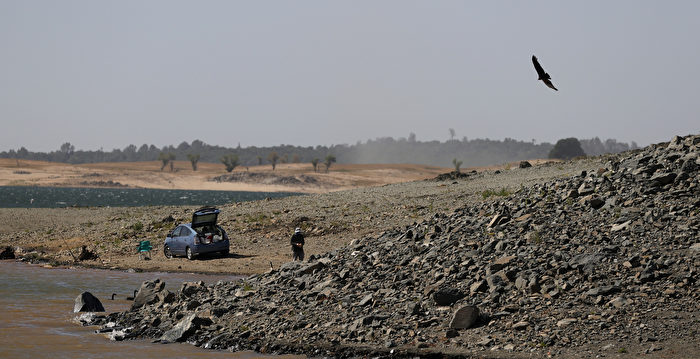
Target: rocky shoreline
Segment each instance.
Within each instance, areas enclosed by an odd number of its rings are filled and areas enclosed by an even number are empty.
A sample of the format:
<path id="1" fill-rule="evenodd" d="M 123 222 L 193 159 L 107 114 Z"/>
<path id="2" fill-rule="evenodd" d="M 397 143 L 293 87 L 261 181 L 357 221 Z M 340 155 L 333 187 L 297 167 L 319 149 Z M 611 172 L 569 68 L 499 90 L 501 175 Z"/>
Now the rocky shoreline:
<path id="1" fill-rule="evenodd" d="M 291 262 L 239 282 L 185 283 L 175 294 L 164 289 L 160 281 L 144 282 L 130 311 L 90 319 L 113 339 L 150 338 L 162 342 L 188 342 L 204 348 L 236 350 L 250 349 L 265 353 L 300 353 L 312 356 L 351 357 L 373 356 L 422 357 L 589 357 L 622 355 L 631 353 L 662 357 L 699 357 L 700 295 L 697 279 L 700 260 L 700 184 L 698 179 L 700 136 L 687 136 L 632 152 L 601 158 L 592 168 L 564 177 L 536 183 L 524 183 L 519 190 L 482 193 L 482 201 L 468 201 L 446 213 L 434 209 L 428 218 L 354 238 L 348 245 L 310 257 L 306 263 Z M 445 186 L 476 180 L 467 176 Z"/>

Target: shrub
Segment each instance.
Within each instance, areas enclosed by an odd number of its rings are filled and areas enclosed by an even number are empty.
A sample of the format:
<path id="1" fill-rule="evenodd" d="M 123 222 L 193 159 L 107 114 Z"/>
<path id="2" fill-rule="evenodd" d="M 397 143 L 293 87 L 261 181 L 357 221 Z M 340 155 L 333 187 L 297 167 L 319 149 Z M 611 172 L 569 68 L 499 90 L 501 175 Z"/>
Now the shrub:
<path id="1" fill-rule="evenodd" d="M 580 143 L 577 139 L 572 137 L 573 138 L 559 139 L 555 145 L 549 153 L 548 157 L 551 159 L 561 159 L 566 160 L 581 156 L 585 156 L 585 154 L 581 147 Z"/>

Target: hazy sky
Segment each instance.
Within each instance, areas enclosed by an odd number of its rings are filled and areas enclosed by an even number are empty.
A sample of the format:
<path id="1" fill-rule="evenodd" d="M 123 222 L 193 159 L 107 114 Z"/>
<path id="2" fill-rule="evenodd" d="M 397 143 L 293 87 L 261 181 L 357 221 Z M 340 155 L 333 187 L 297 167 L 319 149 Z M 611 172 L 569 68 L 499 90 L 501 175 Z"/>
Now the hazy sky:
<path id="1" fill-rule="evenodd" d="M 175 145 L 197 139 L 222 146 L 349 144 L 377 137 L 406 137 L 413 131 L 419 140 L 447 140 L 452 127 L 459 137 L 548 141 L 569 137 L 590 138 L 596 136 L 644 145 L 668 140 L 675 134 L 700 133 L 700 1 L 384 1 L 172 1 L 72 1 L 0 0 L 0 151 L 24 146 L 33 151 L 55 150 L 66 141 L 80 149 L 123 148 L 129 144 Z M 530 59 L 535 54 L 560 91 L 554 92 L 538 80 Z"/>

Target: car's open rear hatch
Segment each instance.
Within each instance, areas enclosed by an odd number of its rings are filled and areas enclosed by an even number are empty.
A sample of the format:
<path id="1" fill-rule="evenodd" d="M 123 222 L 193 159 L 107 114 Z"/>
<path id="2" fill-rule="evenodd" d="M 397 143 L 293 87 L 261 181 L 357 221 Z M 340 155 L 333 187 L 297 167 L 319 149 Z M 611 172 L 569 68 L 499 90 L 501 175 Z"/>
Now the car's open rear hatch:
<path id="1" fill-rule="evenodd" d="M 194 229 L 205 226 L 212 226 L 216 225 L 219 212 L 221 211 L 216 208 L 212 207 L 206 207 L 198 209 L 194 212 L 192 218 L 191 227 Z"/>

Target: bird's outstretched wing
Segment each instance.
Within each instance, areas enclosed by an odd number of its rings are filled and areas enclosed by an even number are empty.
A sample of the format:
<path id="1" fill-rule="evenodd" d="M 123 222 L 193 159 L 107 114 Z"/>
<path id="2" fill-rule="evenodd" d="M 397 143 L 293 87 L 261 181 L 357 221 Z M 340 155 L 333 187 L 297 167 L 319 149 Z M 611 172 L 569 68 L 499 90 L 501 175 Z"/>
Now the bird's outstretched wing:
<path id="1" fill-rule="evenodd" d="M 548 79 L 551 78 L 544 70 L 537 60 L 536 56 L 532 55 L 532 61 L 538 75 L 538 80 L 542 80 L 546 78 Z"/>
<path id="2" fill-rule="evenodd" d="M 555 91 L 559 91 L 558 90 L 552 83 L 549 79 L 549 78 L 541 80 L 547 85 L 545 86 L 547 86 L 555 90 Z"/>
<path id="3" fill-rule="evenodd" d="M 542 80 L 547 86 L 557 91 L 559 90 L 554 87 L 554 86 L 550 80 L 551 80 L 551 78 L 549 74 L 545 72 L 545 71 L 539 63 L 535 55 L 532 56 L 532 61 L 536 71 L 538 75 L 538 80 Z"/>

